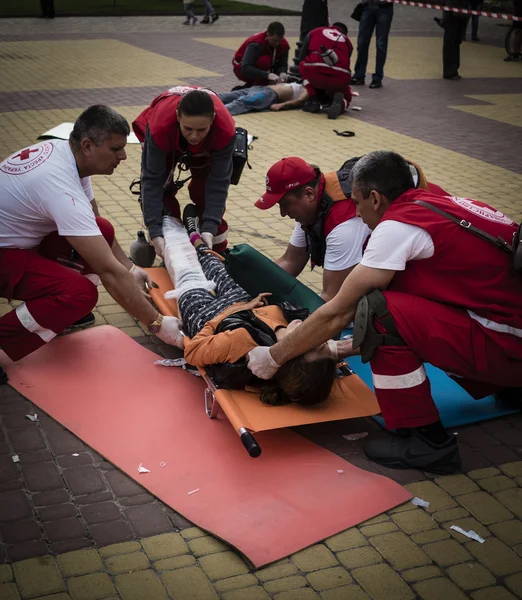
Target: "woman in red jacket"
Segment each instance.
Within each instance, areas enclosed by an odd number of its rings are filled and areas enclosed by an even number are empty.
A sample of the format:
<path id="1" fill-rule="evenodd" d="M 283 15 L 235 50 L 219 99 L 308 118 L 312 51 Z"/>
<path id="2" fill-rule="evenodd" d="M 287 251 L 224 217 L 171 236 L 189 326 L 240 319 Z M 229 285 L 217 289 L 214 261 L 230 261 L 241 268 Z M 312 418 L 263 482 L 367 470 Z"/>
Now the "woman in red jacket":
<path id="1" fill-rule="evenodd" d="M 141 192 L 144 220 L 157 255 L 163 256 L 164 240 L 162 232 L 162 218 L 165 207 L 172 216 L 180 218 L 180 207 L 175 195 L 185 181 L 189 180 L 189 195 L 197 208 L 202 224 L 201 228 L 203 237 L 209 246 L 220 252 L 226 248 L 228 227 L 223 217 L 232 171 L 232 161 L 235 138 L 235 122 L 216 94 L 208 89 L 186 86 L 177 86 L 155 98 L 149 107 L 142 112 L 133 123 L 133 130 L 143 146 L 141 184 Z"/>

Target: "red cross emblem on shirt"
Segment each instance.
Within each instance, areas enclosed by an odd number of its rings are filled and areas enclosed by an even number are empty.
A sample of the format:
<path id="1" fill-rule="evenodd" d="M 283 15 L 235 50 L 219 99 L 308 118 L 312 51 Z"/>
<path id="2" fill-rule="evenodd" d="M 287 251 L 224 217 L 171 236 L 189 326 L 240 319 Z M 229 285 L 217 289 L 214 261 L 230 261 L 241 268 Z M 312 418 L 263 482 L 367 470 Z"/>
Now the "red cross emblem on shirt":
<path id="1" fill-rule="evenodd" d="M 38 152 L 39 150 L 38 148 L 32 149 L 28 148 L 23 150 L 18 154 L 13 157 L 14 158 L 20 158 L 21 161 L 24 161 L 30 158 L 30 154 L 34 152 Z"/>

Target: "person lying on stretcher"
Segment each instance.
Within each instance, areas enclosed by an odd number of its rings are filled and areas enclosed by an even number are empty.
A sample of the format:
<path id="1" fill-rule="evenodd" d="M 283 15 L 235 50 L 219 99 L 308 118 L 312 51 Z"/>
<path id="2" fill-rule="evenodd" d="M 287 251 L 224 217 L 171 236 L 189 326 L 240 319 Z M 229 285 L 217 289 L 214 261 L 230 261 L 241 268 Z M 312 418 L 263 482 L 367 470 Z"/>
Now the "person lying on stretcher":
<path id="1" fill-rule="evenodd" d="M 218 387 L 240 389 L 246 386 L 259 387 L 262 402 L 273 405 L 280 405 L 295 402 L 307 406 L 319 403 L 328 397 L 337 374 L 339 355 L 349 344 L 331 340 L 304 355 L 295 358 L 278 371 L 277 376 L 267 382 L 253 378 L 247 367 L 246 354 L 258 345 L 272 345 L 301 324 L 302 319 L 294 319 L 308 312 L 292 305 L 266 306 L 266 298 L 270 293 L 263 293 L 253 299 L 229 277 L 222 262 L 205 244 L 199 234 L 197 218 L 193 205 L 188 205 L 183 214 L 184 227 L 179 220 L 164 216 L 163 230 L 165 235 L 165 263 L 176 290 L 166 293 L 165 298 L 176 298 L 183 329 L 176 344 L 184 350 L 187 362 L 194 366 L 203 367 Z"/>

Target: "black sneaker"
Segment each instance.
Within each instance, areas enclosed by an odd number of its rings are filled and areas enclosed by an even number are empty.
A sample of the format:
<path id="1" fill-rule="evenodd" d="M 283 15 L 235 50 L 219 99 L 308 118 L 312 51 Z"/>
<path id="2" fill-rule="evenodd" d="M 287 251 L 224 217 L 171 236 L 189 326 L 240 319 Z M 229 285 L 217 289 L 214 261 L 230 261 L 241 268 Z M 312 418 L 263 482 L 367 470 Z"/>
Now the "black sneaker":
<path id="1" fill-rule="evenodd" d="M 382 88 L 382 82 L 379 80 L 372 80 L 372 81 L 369 86 L 370 89 L 375 89 Z"/>
<path id="2" fill-rule="evenodd" d="M 62 333 L 62 335 L 74 332 L 75 331 L 81 330 L 93 325 L 95 322 L 95 315 L 91 312 L 84 317 L 80 319 L 65 329 Z"/>
<path id="3" fill-rule="evenodd" d="M 193 233 L 200 233 L 199 226 L 199 218 L 195 204 L 189 204 L 185 206 L 183 213 L 183 223 L 186 229 L 189 236 Z"/>
<path id="4" fill-rule="evenodd" d="M 219 15 L 217 13 L 213 13 L 211 16 L 211 24 L 212 24 L 219 19 Z"/>
<path id="5" fill-rule="evenodd" d="M 0 385 L 7 384 L 8 382 L 8 377 L 4 370 L 0 366 Z"/>
<path id="6" fill-rule="evenodd" d="M 205 16 L 201 21 L 202 24 L 209 24 L 210 22 L 210 18 L 209 16 Z"/>
<path id="7" fill-rule="evenodd" d="M 328 109 L 327 115 L 329 120 L 333 120 L 337 118 L 342 112 L 343 108 L 344 94 L 340 92 L 335 93 L 331 104 Z"/>
<path id="8" fill-rule="evenodd" d="M 365 81 L 364 78 L 351 77 L 350 85 L 359 85 L 363 86 L 365 85 Z"/>
<path id="9" fill-rule="evenodd" d="M 404 437 L 392 434 L 388 437 L 369 441 L 365 447 L 365 453 L 370 460 L 387 467 L 401 469 L 419 469 L 438 474 L 446 474 L 455 472 L 460 469 L 460 461 L 457 437 L 451 434 L 446 441 L 441 444 L 435 444 L 421 435 L 417 431 L 413 430 L 410 436 Z"/>
<path id="10" fill-rule="evenodd" d="M 319 99 L 314 96 L 314 97 L 308 99 L 303 107 L 303 111 L 312 113 L 316 113 L 320 112 L 321 106 L 319 100 Z"/>

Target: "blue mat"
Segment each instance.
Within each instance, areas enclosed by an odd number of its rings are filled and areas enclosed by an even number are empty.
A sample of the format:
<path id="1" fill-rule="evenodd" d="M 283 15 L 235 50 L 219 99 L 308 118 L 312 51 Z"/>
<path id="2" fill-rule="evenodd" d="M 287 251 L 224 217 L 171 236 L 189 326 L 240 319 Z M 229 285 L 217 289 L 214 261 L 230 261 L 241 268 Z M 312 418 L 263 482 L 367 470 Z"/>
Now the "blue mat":
<path id="1" fill-rule="evenodd" d="M 502 409 L 496 405 L 494 395 L 476 401 L 461 387 L 441 370 L 429 364 L 425 364 L 426 371 L 431 383 L 432 394 L 445 427 L 453 427 L 482 421 L 518 412 L 516 409 Z M 363 364 L 358 356 L 345 359 L 350 368 L 374 391 L 371 371 L 369 363 Z M 385 421 L 380 417 L 374 417 L 383 427 Z M 342 335 L 351 334 L 351 330 L 345 330 Z"/>

